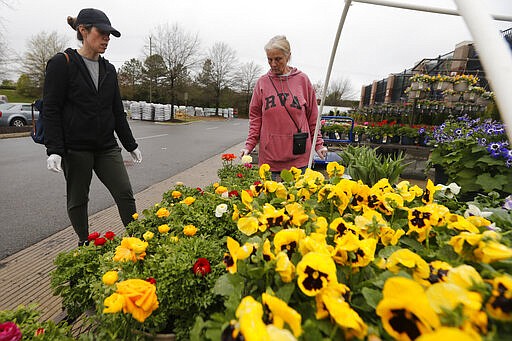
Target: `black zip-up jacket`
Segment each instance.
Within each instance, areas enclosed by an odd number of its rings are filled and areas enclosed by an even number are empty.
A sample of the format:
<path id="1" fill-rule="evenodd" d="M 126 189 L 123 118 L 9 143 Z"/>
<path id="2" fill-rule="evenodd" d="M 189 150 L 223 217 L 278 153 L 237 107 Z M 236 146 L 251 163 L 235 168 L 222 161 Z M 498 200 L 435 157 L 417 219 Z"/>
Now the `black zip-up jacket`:
<path id="1" fill-rule="evenodd" d="M 130 152 L 138 147 L 127 121 L 120 95 L 117 74 L 114 66 L 101 56 L 99 58 L 99 81 L 97 90 L 82 58 L 76 50 L 68 48 L 65 52 L 69 57 L 69 64 L 64 54 L 60 53 L 51 58 L 47 64 L 44 88 L 44 114 L 43 118 L 44 126 L 44 140 L 47 151 L 47 155 L 56 154 L 63 156 L 68 149 L 75 150 L 103 150 L 118 146 L 114 133 L 115 132 L 125 149 Z"/>

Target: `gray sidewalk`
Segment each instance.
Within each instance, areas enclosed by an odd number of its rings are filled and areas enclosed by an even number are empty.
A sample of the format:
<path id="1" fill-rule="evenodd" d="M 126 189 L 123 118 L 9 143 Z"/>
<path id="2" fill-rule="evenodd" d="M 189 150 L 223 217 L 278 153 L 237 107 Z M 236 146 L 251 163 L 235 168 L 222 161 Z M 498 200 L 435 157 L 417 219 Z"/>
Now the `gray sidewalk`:
<path id="1" fill-rule="evenodd" d="M 76 247 L 77 239 L 71 225 L 65 229 L 46 239 L 39 242 L 0 261 L 0 310 L 10 310 L 22 305 L 33 303 L 39 304 L 43 320 L 59 320 L 62 314 L 60 297 L 53 296 L 50 284 L 50 273 L 54 268 L 53 261 L 59 253 L 70 250 Z M 182 182 L 186 185 L 192 187 L 203 187 L 217 181 L 217 171 L 222 165 L 221 155 L 225 153 L 231 153 L 238 155 L 244 144 L 240 143 L 206 160 L 187 170 L 161 182 L 153 185 L 135 195 L 137 205 L 139 213 L 143 210 L 161 201 L 162 195 L 178 182 Z M 116 205 L 112 206 L 89 217 L 90 231 L 97 231 L 102 234 L 110 230 L 122 235 L 124 228 L 119 217 Z"/>

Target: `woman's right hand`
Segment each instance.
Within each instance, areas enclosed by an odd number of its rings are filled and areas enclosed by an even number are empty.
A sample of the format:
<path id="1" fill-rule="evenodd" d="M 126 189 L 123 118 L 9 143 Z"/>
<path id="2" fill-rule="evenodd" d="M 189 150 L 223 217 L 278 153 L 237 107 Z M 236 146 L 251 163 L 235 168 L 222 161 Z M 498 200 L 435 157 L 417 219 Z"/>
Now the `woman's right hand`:
<path id="1" fill-rule="evenodd" d="M 242 150 L 241 148 L 240 154 L 240 158 L 241 158 L 245 155 L 249 155 L 250 153 L 248 149 L 244 148 Z"/>

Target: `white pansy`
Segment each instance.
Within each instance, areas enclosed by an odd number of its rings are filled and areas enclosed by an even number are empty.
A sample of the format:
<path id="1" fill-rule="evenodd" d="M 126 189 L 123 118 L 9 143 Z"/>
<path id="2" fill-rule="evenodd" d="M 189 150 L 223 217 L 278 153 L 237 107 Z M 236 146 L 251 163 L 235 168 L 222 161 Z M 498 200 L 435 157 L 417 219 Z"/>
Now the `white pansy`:
<path id="1" fill-rule="evenodd" d="M 446 197 L 449 198 L 453 198 L 454 196 L 459 194 L 461 187 L 457 185 L 457 184 L 453 182 L 446 186 L 441 184 L 438 186 L 441 186 L 441 191 L 443 191 L 444 192 Z"/>
<path id="2" fill-rule="evenodd" d="M 253 160 L 251 156 L 249 155 L 243 155 L 241 159 L 242 163 L 246 164 L 248 163 L 252 163 Z"/>
<path id="3" fill-rule="evenodd" d="M 218 217 L 222 217 L 223 214 L 227 212 L 228 207 L 227 204 L 218 204 L 215 210 L 215 216 Z"/>
<path id="4" fill-rule="evenodd" d="M 493 214 L 493 212 L 483 211 L 482 211 L 476 206 L 472 204 L 468 204 L 468 208 L 464 213 L 464 217 L 467 218 L 470 216 L 477 216 L 481 217 L 486 218 Z"/>

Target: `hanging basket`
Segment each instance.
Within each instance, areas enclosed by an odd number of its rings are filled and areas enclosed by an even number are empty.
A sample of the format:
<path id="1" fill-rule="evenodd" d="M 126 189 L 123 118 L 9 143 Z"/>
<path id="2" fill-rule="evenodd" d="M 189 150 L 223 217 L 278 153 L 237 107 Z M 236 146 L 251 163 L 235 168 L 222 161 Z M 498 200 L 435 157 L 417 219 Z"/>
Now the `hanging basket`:
<path id="1" fill-rule="evenodd" d="M 441 91 L 447 90 L 448 89 L 452 89 L 453 87 L 453 83 L 445 81 L 438 81 L 434 83 L 434 90 Z"/>
<path id="2" fill-rule="evenodd" d="M 444 97 L 447 102 L 455 102 L 459 101 L 460 97 L 460 94 L 456 93 L 452 94 L 446 94 Z"/>
<path id="3" fill-rule="evenodd" d="M 459 92 L 463 92 L 468 90 L 469 84 L 465 81 L 460 81 L 462 82 L 455 83 L 453 87 L 453 90 Z"/>
<path id="4" fill-rule="evenodd" d="M 411 89 L 414 90 L 424 90 L 428 88 L 429 86 L 430 85 L 426 82 L 422 81 L 416 81 L 411 83 Z"/>
<path id="5" fill-rule="evenodd" d="M 410 92 L 409 90 L 408 97 L 410 99 L 420 99 L 425 98 L 426 95 L 425 92 L 418 90 L 411 90 Z"/>
<path id="6" fill-rule="evenodd" d="M 476 104 L 483 106 L 487 106 L 489 104 L 489 100 L 483 97 L 479 96 L 476 100 Z"/>
<path id="7" fill-rule="evenodd" d="M 479 97 L 476 93 L 470 92 L 465 92 L 463 95 L 463 97 L 464 101 L 473 102 Z"/>

